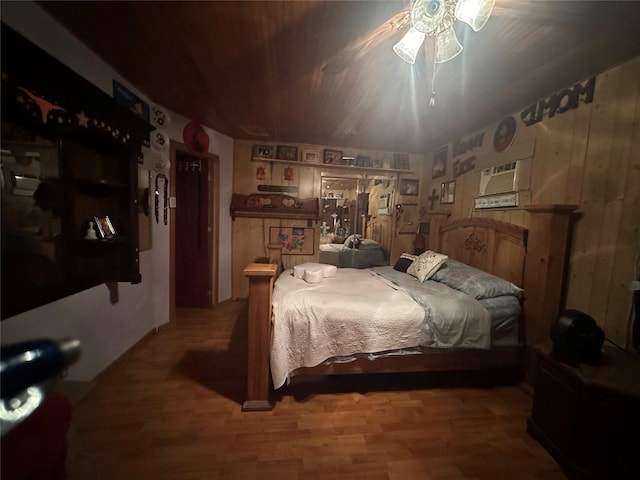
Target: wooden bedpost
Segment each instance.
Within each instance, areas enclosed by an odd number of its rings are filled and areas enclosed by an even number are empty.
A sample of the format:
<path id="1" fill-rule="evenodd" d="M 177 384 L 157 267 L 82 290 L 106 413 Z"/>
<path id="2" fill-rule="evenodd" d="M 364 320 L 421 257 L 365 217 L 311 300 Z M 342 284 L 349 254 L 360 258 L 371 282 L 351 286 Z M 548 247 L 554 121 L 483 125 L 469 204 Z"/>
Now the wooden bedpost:
<path id="1" fill-rule="evenodd" d="M 242 407 L 243 411 L 271 410 L 273 406 L 269 399 L 270 387 L 270 349 L 272 297 L 273 283 L 278 271 L 278 265 L 274 263 L 251 263 L 242 271 L 249 279 L 248 333 L 247 398 Z"/>
<path id="2" fill-rule="evenodd" d="M 577 205 L 529 205 L 524 208 L 530 214 L 528 232 L 527 255 L 524 280 L 525 298 L 524 307 L 525 329 L 525 340 L 527 345 L 534 345 L 548 340 L 550 327 L 560 311 L 565 293 L 565 285 L 573 222 L 573 212 L 577 209 Z"/>

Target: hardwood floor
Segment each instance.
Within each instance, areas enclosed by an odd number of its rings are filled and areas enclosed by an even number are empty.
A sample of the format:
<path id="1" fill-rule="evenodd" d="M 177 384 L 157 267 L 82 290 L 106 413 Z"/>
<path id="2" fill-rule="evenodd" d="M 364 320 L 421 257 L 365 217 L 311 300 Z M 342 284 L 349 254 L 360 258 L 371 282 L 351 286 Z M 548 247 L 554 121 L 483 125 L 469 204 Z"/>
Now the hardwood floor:
<path id="1" fill-rule="evenodd" d="M 492 385 L 484 378 L 457 374 L 330 378 L 294 383 L 278 394 L 277 406 L 270 412 L 241 412 L 245 386 L 246 346 L 246 305 L 241 302 L 230 302 L 208 310 L 179 310 L 177 320 L 146 337 L 93 381 L 95 386 L 76 405 L 69 437 L 69 475 L 72 480 L 148 479 L 152 480 L 265 479 L 289 480 L 342 479 L 546 479 L 565 479 L 560 469 L 550 455 L 525 432 L 525 420 L 533 402 L 529 394 L 517 386 Z"/>

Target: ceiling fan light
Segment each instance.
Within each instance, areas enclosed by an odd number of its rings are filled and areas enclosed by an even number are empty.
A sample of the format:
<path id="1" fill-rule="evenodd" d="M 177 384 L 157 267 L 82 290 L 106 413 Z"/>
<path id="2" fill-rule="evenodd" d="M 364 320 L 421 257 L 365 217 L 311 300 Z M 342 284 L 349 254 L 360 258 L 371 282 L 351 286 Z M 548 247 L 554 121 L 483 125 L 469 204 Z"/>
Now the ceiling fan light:
<path id="1" fill-rule="evenodd" d="M 449 28 L 441 33 L 436 37 L 436 54 L 435 63 L 442 63 L 452 59 L 462 52 L 463 48 L 458 40 L 453 28 Z"/>
<path id="2" fill-rule="evenodd" d="M 455 15 L 457 19 L 466 23 L 476 32 L 483 28 L 491 14 L 496 0 L 458 0 L 455 11 Z"/>
<path id="3" fill-rule="evenodd" d="M 412 27 L 409 30 L 398 43 L 393 46 L 394 52 L 404 61 L 410 64 L 414 64 L 419 50 L 425 38 L 425 34 Z"/>

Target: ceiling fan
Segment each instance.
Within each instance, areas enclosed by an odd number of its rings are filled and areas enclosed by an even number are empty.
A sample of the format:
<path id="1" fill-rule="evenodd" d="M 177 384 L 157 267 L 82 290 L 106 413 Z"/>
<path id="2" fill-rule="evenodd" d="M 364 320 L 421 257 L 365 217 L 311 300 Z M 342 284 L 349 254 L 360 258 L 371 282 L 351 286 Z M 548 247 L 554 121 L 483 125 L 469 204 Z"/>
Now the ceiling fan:
<path id="1" fill-rule="evenodd" d="M 404 61 L 411 64 L 415 63 L 416 56 L 426 36 L 431 37 L 435 40 L 435 49 L 433 61 L 437 63 L 443 63 L 456 57 L 464 49 L 457 38 L 454 27 L 456 20 L 464 22 L 477 32 L 486 24 L 493 10 L 495 0 L 415 0 L 409 14 L 411 26 L 400 42 L 393 46 L 394 52 Z"/>
<path id="2" fill-rule="evenodd" d="M 495 0 L 412 0 L 411 5 L 394 14 L 372 31 L 357 39 L 337 55 L 325 63 L 323 69 L 324 73 L 340 73 L 351 64 L 367 54 L 372 48 L 385 42 L 392 36 L 409 26 L 409 29 L 404 36 L 393 48 L 396 54 L 405 61 L 414 64 L 417 54 L 425 38 L 431 39 L 429 52 L 435 55 L 434 62 L 439 63 L 452 59 L 462 51 L 462 46 L 457 39 L 454 28 L 456 20 L 464 21 L 477 32 L 484 26 L 492 12 Z"/>

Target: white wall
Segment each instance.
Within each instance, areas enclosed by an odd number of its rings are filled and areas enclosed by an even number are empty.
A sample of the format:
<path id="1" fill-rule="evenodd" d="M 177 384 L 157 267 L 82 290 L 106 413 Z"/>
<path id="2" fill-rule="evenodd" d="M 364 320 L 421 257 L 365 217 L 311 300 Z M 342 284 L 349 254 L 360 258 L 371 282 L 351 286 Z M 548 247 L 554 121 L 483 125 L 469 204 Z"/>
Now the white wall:
<path id="1" fill-rule="evenodd" d="M 73 337 L 81 340 L 82 354 L 80 360 L 69 369 L 69 380 L 90 380 L 153 329 L 169 321 L 169 227 L 154 221 L 152 228 L 152 249 L 140 253 L 140 269 L 143 281 L 137 285 L 122 283 L 118 284 L 119 302 L 110 305 L 108 289 L 102 285 L 10 318 L 0 322 L 1 340 L 3 344 L 44 337 L 53 338 Z M 3 22 L 64 63 L 108 94 L 112 95 L 112 82 L 115 78 L 150 104 L 150 100 L 94 54 L 33 2 L 1 2 L 1 10 Z M 206 128 L 210 138 L 210 152 L 220 157 L 220 176 L 219 183 L 221 204 L 219 277 L 218 300 L 222 301 L 231 298 L 231 219 L 227 213 L 231 197 L 233 150 L 233 139 Z M 172 122 L 166 130 L 171 139 L 182 142 L 182 129 L 189 120 L 169 111 Z"/>

